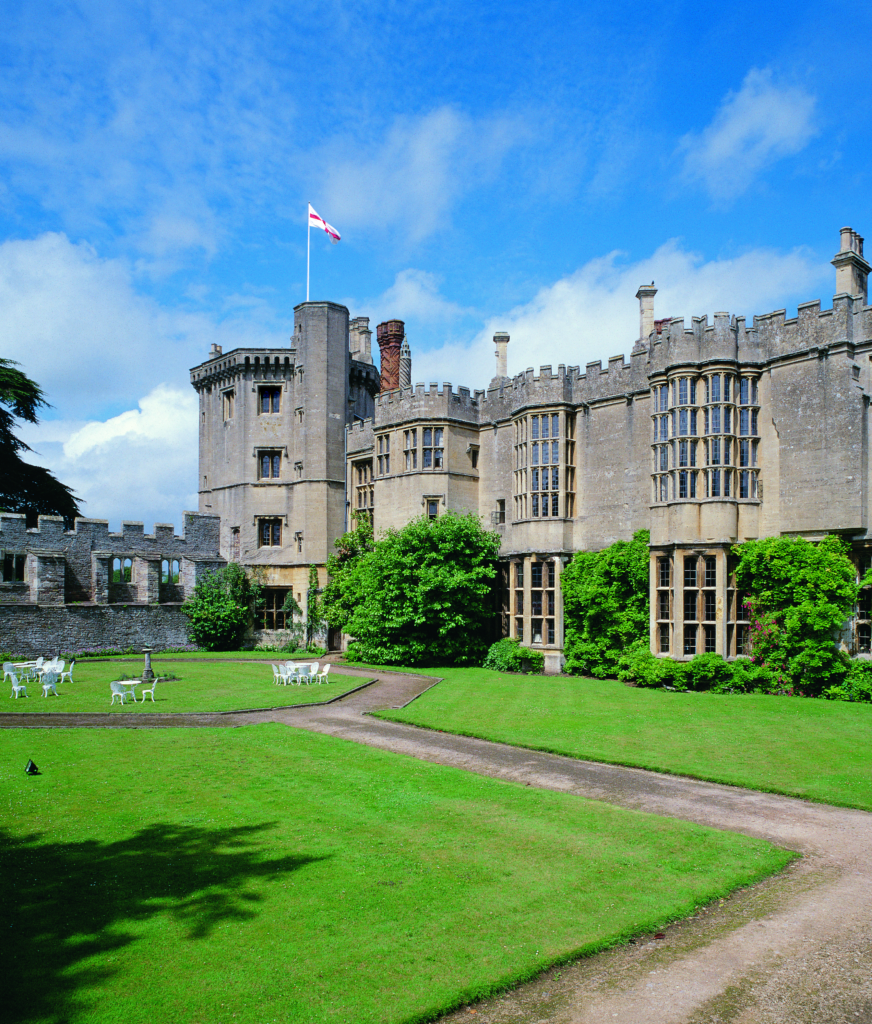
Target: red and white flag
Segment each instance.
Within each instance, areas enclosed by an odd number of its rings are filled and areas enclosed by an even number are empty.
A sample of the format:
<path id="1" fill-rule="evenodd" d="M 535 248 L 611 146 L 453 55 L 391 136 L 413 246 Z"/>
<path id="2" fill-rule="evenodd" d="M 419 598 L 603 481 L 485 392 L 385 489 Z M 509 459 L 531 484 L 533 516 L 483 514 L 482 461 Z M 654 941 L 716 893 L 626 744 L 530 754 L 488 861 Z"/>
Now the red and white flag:
<path id="1" fill-rule="evenodd" d="M 311 204 L 308 204 L 308 224 L 310 228 L 313 227 L 319 228 L 325 231 L 333 244 L 339 243 L 341 237 L 338 231 L 317 214 Z"/>

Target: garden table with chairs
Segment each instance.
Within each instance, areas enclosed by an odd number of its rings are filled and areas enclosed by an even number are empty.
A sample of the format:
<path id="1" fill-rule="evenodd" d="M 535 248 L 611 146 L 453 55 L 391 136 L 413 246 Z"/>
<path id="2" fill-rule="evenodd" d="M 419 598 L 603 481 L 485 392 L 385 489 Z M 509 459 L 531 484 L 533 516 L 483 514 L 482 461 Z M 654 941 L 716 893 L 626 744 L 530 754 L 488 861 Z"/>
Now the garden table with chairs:
<path id="1" fill-rule="evenodd" d="M 324 665 L 323 670 L 319 671 L 319 662 L 285 662 L 272 665 L 275 683 L 283 685 L 302 685 L 303 681 L 308 685 L 314 681 L 320 683 L 328 683 L 329 664 Z"/>

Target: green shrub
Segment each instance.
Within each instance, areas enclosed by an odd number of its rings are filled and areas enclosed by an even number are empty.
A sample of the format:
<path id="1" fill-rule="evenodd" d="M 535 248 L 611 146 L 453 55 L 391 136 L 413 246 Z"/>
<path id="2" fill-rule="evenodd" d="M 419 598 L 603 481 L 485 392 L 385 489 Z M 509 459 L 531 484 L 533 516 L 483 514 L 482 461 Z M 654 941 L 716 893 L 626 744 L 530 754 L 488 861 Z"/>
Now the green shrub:
<path id="1" fill-rule="evenodd" d="M 836 536 L 827 536 L 817 544 L 802 538 L 772 537 L 746 542 L 732 549 L 739 559 L 736 571 L 737 589 L 749 595 L 750 621 L 749 636 L 752 661 L 772 675 L 769 692 L 784 692 L 815 696 L 844 682 L 848 671 L 848 662 L 839 651 L 835 639 L 856 603 L 859 588 L 846 543 Z"/>
<path id="2" fill-rule="evenodd" d="M 423 515 L 399 530 L 389 530 L 379 541 L 357 544 L 347 535 L 336 542 L 340 554 L 327 561 L 332 580 L 324 593 L 324 612 L 331 624 L 340 625 L 353 639 L 348 648 L 349 659 L 380 665 L 415 665 L 438 664 L 480 665 L 485 657 L 492 612 L 492 586 L 500 544 L 499 534 L 485 530 L 474 514 L 461 515 L 449 511 L 433 520 Z"/>
<path id="3" fill-rule="evenodd" d="M 622 667 L 622 660 L 648 648 L 649 622 L 649 535 L 647 531 L 637 531 L 630 542 L 620 541 L 599 552 L 577 552 L 562 575 L 561 582 L 564 598 L 566 671 L 600 678 L 617 675 Z"/>
<path id="4" fill-rule="evenodd" d="M 543 652 L 523 647 L 517 639 L 505 638 L 493 644 L 490 648 L 483 664 L 483 668 L 499 671 L 514 672 L 521 672 L 529 674 L 541 674 L 544 669 L 544 656 Z"/>
<path id="5" fill-rule="evenodd" d="M 821 695 L 827 699 L 857 702 L 872 702 L 872 662 L 865 660 L 852 662 L 845 677 L 842 682 L 824 689 Z"/>
<path id="6" fill-rule="evenodd" d="M 242 567 L 235 563 L 231 563 L 216 571 L 205 572 L 203 579 L 195 585 L 193 594 L 182 606 L 182 610 L 189 618 L 188 633 L 191 640 L 205 650 L 214 651 L 239 650 L 251 618 L 251 609 L 260 592 L 259 585 L 250 581 Z"/>

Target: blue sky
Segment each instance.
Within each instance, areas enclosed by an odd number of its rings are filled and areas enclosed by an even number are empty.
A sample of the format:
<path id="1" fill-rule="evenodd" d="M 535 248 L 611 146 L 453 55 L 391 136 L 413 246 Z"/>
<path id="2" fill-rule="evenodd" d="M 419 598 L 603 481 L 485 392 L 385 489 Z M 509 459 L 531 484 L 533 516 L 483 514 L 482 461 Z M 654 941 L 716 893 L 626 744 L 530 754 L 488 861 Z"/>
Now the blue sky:
<path id="1" fill-rule="evenodd" d="M 5 3 L 0 69 L 0 354 L 17 359 L 44 387 L 54 407 L 26 437 L 46 463 L 83 495 L 90 517 L 179 522 L 181 509 L 196 507 L 196 407 L 186 370 L 204 359 L 210 344 L 283 344 L 292 330 L 293 306 L 305 298 L 306 200 L 343 233 L 339 246 L 312 233 L 312 297 L 345 302 L 353 314 L 406 319 L 415 379 L 483 387 L 493 373 L 492 332 L 510 331 L 509 372 L 547 363 L 583 364 L 630 350 L 639 330 L 635 288 L 653 278 L 659 287 L 655 315 L 758 314 L 813 298 L 831 302 L 839 227 L 870 232 L 870 95 L 863 85 L 872 21 L 867 4 L 705 3 L 314 3 L 27 2 Z"/>

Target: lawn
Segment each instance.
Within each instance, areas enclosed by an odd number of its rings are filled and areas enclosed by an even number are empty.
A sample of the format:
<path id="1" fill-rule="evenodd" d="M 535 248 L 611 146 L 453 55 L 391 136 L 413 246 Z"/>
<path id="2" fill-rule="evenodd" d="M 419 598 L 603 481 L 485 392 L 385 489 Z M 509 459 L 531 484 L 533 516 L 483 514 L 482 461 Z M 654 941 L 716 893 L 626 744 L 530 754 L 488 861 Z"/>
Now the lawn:
<path id="1" fill-rule="evenodd" d="M 215 663 L 192 660 L 180 662 L 175 654 L 166 659 L 156 656 L 151 659 L 155 675 L 175 674 L 179 680 L 162 680 L 157 684 L 154 703 L 147 697 L 142 701 L 111 704 L 110 681 L 142 673 L 142 660 L 94 661 L 83 660 L 76 663 L 73 683 L 65 682 L 57 686 L 59 697 L 43 697 L 40 683 L 28 683 L 28 699 L 10 697 L 11 688 L 2 695 L 0 707 L 6 712 L 109 712 L 116 714 L 227 711 L 285 706 L 329 700 L 366 682 L 366 678 L 340 674 L 331 667 L 328 685 L 275 686 L 269 663 Z"/>
<path id="2" fill-rule="evenodd" d="M 812 799 L 872 811 L 872 705 L 764 695 L 721 695 L 632 688 L 614 680 L 512 675 L 477 669 L 416 670 L 445 679 L 403 710 L 378 712 L 383 718 L 586 759 L 638 767 Z"/>
<path id="3" fill-rule="evenodd" d="M 660 926 L 721 894 L 781 868 L 791 855 L 759 840 L 495 780 L 275 724 L 230 729 L 166 730 L 11 730 L 1 733 L 0 784 L 0 882 L 4 1017 L 9 1024 L 149 1024 L 171 1021 L 181 1024 L 410 1024 L 532 975 L 551 963 Z M 22 770 L 31 757 L 43 774 L 29 778 Z"/>

